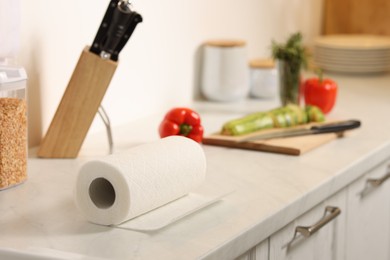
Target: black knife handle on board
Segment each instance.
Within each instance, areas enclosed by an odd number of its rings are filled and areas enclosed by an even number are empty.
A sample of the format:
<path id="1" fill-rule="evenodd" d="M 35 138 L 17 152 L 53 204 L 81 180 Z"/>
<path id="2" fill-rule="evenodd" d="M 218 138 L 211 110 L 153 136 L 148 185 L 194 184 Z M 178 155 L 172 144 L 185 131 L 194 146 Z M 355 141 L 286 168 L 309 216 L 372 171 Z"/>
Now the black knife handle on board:
<path id="1" fill-rule="evenodd" d="M 142 16 L 136 12 L 131 10 L 130 3 L 126 0 L 111 0 L 100 26 L 92 45 L 90 51 L 106 59 L 117 61 L 120 52 L 131 36 L 138 23 L 142 22 Z"/>
<path id="2" fill-rule="evenodd" d="M 358 120 L 346 120 L 348 121 L 344 121 L 335 123 L 326 124 L 318 126 L 314 126 L 309 129 L 312 130 L 313 130 L 315 135 L 316 134 L 329 133 L 340 132 L 357 128 L 361 126 L 361 122 Z"/>

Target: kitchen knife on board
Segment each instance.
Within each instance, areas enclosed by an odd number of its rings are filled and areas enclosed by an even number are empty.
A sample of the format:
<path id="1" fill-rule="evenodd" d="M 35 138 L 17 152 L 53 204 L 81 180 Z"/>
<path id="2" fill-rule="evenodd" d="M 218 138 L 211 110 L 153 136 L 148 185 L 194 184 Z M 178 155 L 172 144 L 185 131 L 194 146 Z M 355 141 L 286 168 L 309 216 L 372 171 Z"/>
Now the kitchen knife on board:
<path id="1" fill-rule="evenodd" d="M 345 131 L 357 128 L 361 126 L 361 122 L 358 120 L 348 120 L 332 123 L 320 125 L 312 126 L 310 128 L 294 129 L 284 129 L 280 131 L 276 132 L 268 133 L 260 133 L 256 135 L 241 139 L 237 142 L 246 142 L 262 140 L 291 137 L 297 136 L 308 135 L 320 134 L 329 133 L 341 133 Z"/>

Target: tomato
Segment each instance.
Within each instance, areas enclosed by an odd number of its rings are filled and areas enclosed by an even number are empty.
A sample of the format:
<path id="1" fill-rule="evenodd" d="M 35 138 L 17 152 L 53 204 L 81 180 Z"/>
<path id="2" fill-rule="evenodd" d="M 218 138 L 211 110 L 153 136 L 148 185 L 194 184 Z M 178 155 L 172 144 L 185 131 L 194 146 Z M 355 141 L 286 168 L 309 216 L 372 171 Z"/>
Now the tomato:
<path id="1" fill-rule="evenodd" d="M 338 88 L 336 82 L 330 79 L 323 79 L 320 77 L 312 78 L 305 80 L 304 85 L 304 97 L 306 105 L 313 105 L 319 107 L 325 114 L 330 112 L 334 106 L 336 101 L 337 94 Z"/>

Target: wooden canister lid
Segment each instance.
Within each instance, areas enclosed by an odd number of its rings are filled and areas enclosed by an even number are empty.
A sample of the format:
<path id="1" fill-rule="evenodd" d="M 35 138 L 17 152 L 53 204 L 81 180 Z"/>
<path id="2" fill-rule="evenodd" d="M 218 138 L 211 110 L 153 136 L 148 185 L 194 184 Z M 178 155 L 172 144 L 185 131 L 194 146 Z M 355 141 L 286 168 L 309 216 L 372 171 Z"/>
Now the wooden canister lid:
<path id="1" fill-rule="evenodd" d="M 242 40 L 212 40 L 205 42 L 206 47 L 207 46 L 218 47 L 226 48 L 237 47 L 241 47 L 246 45 L 246 42 Z"/>
<path id="2" fill-rule="evenodd" d="M 264 68 L 268 69 L 275 68 L 275 61 L 272 59 L 254 59 L 256 60 L 251 60 L 249 64 L 251 68 Z"/>

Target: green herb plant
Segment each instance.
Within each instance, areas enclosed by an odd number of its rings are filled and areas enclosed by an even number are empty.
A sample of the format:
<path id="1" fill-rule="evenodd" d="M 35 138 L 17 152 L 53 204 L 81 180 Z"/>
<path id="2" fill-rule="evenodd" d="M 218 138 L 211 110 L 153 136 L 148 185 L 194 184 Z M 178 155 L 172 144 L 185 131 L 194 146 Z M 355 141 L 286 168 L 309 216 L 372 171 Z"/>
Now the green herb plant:
<path id="1" fill-rule="evenodd" d="M 280 89 L 280 97 L 283 105 L 287 105 L 288 103 L 299 104 L 299 96 L 300 74 L 301 68 L 307 68 L 307 54 L 305 49 L 302 43 L 302 34 L 299 32 L 291 35 L 285 44 L 279 44 L 272 40 L 272 55 L 275 60 L 278 60 L 279 65 Z"/>

